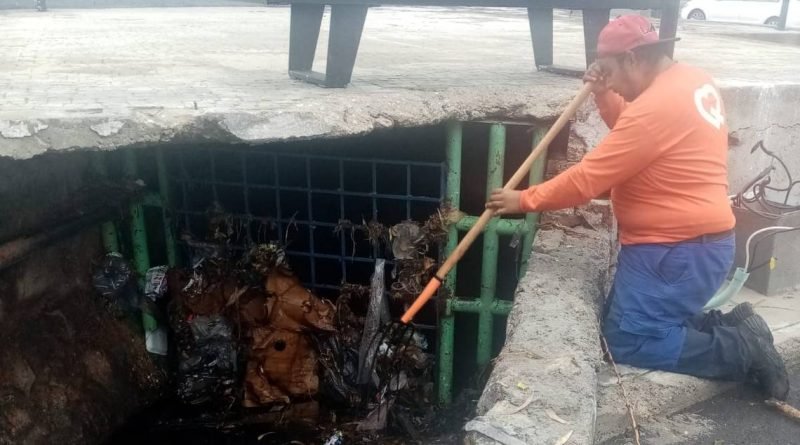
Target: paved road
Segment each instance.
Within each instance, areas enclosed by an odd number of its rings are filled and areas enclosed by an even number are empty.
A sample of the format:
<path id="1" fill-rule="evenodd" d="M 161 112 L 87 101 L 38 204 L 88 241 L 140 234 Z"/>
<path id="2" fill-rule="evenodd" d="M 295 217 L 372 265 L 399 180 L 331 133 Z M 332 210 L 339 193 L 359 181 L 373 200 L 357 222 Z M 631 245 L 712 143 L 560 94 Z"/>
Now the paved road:
<path id="1" fill-rule="evenodd" d="M 789 419 L 763 404 L 763 397 L 754 388 L 741 386 L 731 391 L 696 405 L 667 419 L 645 422 L 642 427 L 643 436 L 641 441 L 642 445 L 794 445 L 800 443 L 800 422 Z M 791 377 L 792 389 L 789 400 L 793 406 L 800 406 L 800 368 L 793 372 Z M 622 445 L 633 444 L 629 438 L 619 437 L 606 442 L 602 445 Z"/>

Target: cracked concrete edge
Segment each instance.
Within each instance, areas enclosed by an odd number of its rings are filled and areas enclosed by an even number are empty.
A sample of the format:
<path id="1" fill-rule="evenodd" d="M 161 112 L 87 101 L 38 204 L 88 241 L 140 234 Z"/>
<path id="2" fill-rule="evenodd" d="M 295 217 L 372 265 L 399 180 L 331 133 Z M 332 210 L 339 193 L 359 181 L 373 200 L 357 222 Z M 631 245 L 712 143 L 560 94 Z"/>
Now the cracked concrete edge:
<path id="1" fill-rule="evenodd" d="M 494 366 L 477 407 L 477 420 L 528 444 L 554 444 L 571 431 L 570 444 L 594 444 L 596 412 L 597 369 L 602 359 L 599 344 L 599 309 L 605 290 L 613 247 L 611 233 L 607 228 L 593 229 L 579 227 L 565 230 L 539 230 L 528 270 L 518 285 L 514 305 L 508 319 L 506 343 L 494 362 Z M 467 434 L 466 443 L 491 444 L 498 442 L 474 431 Z"/>
<path id="2" fill-rule="evenodd" d="M 669 416 L 711 398 L 735 387 L 738 383 L 707 380 L 689 376 L 656 371 L 649 371 L 635 379 L 623 381 L 629 399 L 635 406 L 635 414 L 639 423 L 648 418 Z M 616 383 L 603 384 L 602 379 L 598 387 L 598 414 L 596 427 L 596 443 L 601 443 L 631 429 L 630 420 Z M 796 368 L 800 363 L 800 337 L 792 337 L 775 345 L 789 368 Z M 602 364 L 606 369 L 609 365 Z"/>
<path id="3" fill-rule="evenodd" d="M 17 119 L 4 115 L 0 119 L 0 157 L 27 159 L 47 152 L 79 150 L 108 150 L 174 142 L 181 143 L 211 142 L 253 144 L 315 138 L 328 138 L 363 135 L 379 129 L 434 125 L 449 120 L 471 121 L 497 119 L 508 119 L 529 121 L 555 119 L 579 88 L 579 81 L 564 78 L 555 85 L 551 81 L 546 91 L 529 85 L 516 87 L 450 88 L 440 92 L 408 91 L 372 94 L 343 90 L 340 98 L 317 99 L 312 93 L 305 103 L 290 105 L 279 111 L 246 111 L 238 110 L 209 112 L 155 107 L 105 115 L 93 114 L 78 117 Z"/>
<path id="4" fill-rule="evenodd" d="M 307 101 L 289 105 L 280 111 L 164 109 L 156 106 L 125 111 L 99 110 L 76 117 L 50 118 L 17 118 L 7 115 L 0 116 L 0 157 L 26 159 L 48 152 L 78 150 L 106 150 L 169 143 L 239 143 L 254 144 L 312 138 L 328 138 L 363 135 L 379 129 L 433 125 L 449 120 L 548 120 L 556 118 L 577 90 L 580 81 L 562 78 L 558 81 L 548 77 L 547 86 L 540 88 L 532 85 L 485 87 L 480 89 L 451 87 L 439 91 L 397 90 L 369 93 L 355 89 L 342 91 L 340 97 L 319 98 L 310 93 Z M 731 121 L 749 122 L 731 129 L 747 138 L 750 133 L 792 131 L 800 121 L 800 109 L 791 106 L 800 99 L 800 89 L 795 85 L 723 85 L 722 90 Z"/>

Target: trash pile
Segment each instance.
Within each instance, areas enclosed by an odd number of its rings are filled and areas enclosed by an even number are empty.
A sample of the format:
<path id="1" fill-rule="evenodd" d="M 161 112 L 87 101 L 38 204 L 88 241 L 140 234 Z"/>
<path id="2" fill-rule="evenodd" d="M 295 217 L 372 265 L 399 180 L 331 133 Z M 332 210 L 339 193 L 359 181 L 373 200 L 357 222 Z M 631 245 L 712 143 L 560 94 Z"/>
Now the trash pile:
<path id="1" fill-rule="evenodd" d="M 158 320 L 163 318 L 162 312 L 157 303 L 166 293 L 166 266 L 160 266 L 149 269 L 146 274 L 143 299 L 137 285 L 132 267 L 120 253 L 112 252 L 104 256 L 99 263 L 95 265 L 92 280 L 93 285 L 109 312 L 119 319 L 139 315 L 145 332 L 146 348 L 148 352 L 163 356 L 168 354 L 168 334 L 165 326 L 160 326 Z"/>
<path id="2" fill-rule="evenodd" d="M 387 430 L 417 439 L 440 421 L 435 410 L 434 361 L 428 338 L 410 326 L 393 324 L 398 312 L 413 300 L 434 272 L 436 261 L 427 255 L 445 238 L 447 223 L 440 213 L 422 226 L 409 220 L 388 228 L 376 223 L 348 227 L 353 230 L 364 230 L 367 239 L 391 255 L 393 263 L 376 258 L 370 284 L 343 283 L 336 301 L 320 298 L 304 287 L 292 270 L 284 249 L 276 243 L 256 245 L 244 251 L 233 242 L 235 221 L 221 217 L 212 219 L 209 237 L 204 242 L 184 237 L 190 255 L 189 268 L 154 268 L 145 279 L 145 299 L 137 299 L 135 289 L 131 291 L 131 269 L 120 256 L 109 257 L 98 269 L 98 277 L 105 277 L 114 266 L 122 271 L 113 279 L 100 280 L 98 288 L 104 295 L 119 294 L 121 298 L 109 298 L 129 308 L 147 300 L 157 301 L 166 292 L 165 307 L 172 341 L 170 354 L 175 357 L 175 395 L 182 404 L 209 413 L 220 413 L 230 427 L 231 413 L 282 413 L 268 418 L 274 422 L 286 417 L 301 417 L 318 428 L 320 443 L 358 443 L 354 438 L 373 440 Z"/>

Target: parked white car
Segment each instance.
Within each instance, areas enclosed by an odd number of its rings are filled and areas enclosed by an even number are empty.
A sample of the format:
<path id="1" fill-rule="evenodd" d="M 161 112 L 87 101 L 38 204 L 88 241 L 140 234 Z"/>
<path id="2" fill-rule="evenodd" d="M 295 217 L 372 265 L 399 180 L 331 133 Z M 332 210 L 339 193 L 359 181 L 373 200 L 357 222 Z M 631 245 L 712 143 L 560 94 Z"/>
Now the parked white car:
<path id="1" fill-rule="evenodd" d="M 690 0 L 683 6 L 681 15 L 684 19 L 693 20 L 703 20 L 761 24 L 776 26 L 779 20 L 782 0 Z M 796 27 L 800 26 L 800 0 L 790 0 L 789 11 L 787 22 L 787 26 Z"/>

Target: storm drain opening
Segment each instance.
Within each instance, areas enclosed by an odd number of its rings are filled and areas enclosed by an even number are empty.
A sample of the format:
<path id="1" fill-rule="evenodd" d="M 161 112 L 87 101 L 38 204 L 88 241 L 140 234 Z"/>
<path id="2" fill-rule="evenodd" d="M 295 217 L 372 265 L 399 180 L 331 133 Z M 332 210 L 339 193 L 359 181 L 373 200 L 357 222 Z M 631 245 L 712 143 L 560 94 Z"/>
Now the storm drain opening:
<path id="1" fill-rule="evenodd" d="M 127 259 L 145 295 L 142 316 L 149 352 L 163 355 L 172 380 L 162 403 L 142 413 L 107 443 L 257 443 L 453 443 L 480 395 L 481 377 L 503 343 L 504 327 L 517 281 L 526 268 L 537 215 L 496 219 L 487 229 L 437 296 L 408 326 L 397 322 L 481 211 L 488 191 L 503 185 L 544 132 L 541 126 L 528 123 L 451 123 L 441 126 L 380 132 L 365 137 L 252 145 L 163 147 L 98 156 L 98 173 L 139 179 L 142 199 L 132 204 L 128 218 L 103 224 L 104 242 L 109 253 L 102 265 L 111 276 L 120 258 Z M 542 181 L 544 159 L 531 172 L 531 183 Z"/>

